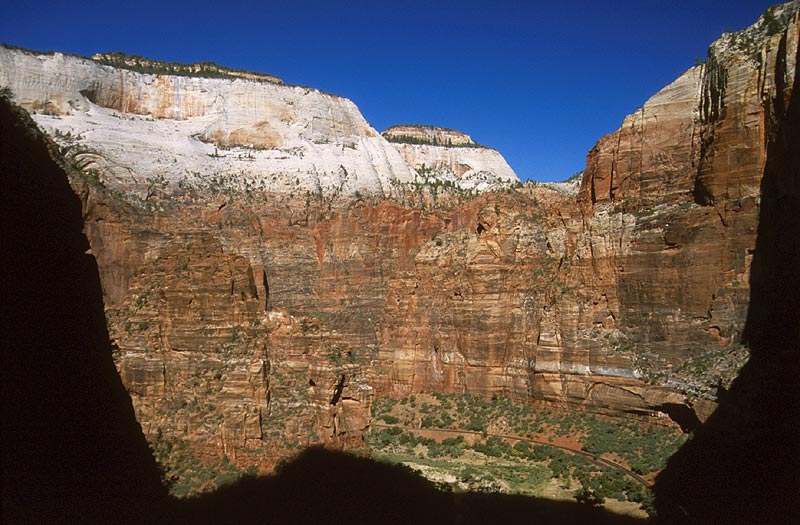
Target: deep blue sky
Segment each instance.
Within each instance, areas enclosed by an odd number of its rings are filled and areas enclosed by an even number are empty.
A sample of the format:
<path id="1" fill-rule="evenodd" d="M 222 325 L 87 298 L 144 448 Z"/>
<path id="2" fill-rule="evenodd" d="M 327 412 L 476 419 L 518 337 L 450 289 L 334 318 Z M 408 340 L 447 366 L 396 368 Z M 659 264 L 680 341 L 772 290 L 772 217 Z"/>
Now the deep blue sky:
<path id="1" fill-rule="evenodd" d="M 272 73 L 291 83 L 309 85 L 353 100 L 373 126 L 380 131 L 395 123 L 424 123 L 464 130 L 477 141 L 498 148 L 522 179 L 561 180 L 584 168 L 585 155 L 600 136 L 618 128 L 623 118 L 691 65 L 723 31 L 740 29 L 754 22 L 774 0 L 649 0 L 548 2 L 400 0 L 391 1 L 285 1 L 102 2 L 6 2 L 0 14 L 0 41 L 37 50 L 55 50 L 87 55 L 102 51 L 121 51 L 169 61 L 213 61 L 223 65 Z"/>

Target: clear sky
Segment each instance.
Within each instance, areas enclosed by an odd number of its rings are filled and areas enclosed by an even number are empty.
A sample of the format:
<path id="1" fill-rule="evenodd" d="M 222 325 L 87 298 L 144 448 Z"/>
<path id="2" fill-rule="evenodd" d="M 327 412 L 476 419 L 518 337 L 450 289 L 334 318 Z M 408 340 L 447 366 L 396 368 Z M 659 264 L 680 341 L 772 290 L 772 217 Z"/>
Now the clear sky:
<path id="1" fill-rule="evenodd" d="M 586 153 L 601 136 L 618 128 L 623 118 L 706 54 L 707 46 L 726 30 L 738 30 L 753 23 L 773 0 L 648 0 L 547 2 L 446 0 L 344 1 L 197 1 L 59 2 L 39 0 L 32 2 L 5 2 L 0 12 L 0 41 L 37 50 L 53 50 L 85 55 L 106 51 L 118 51 L 178 62 L 213 61 L 223 65 L 275 74 L 290 83 L 312 86 L 354 100 L 368 121 L 379 131 L 397 123 L 422 123 L 454 128 L 470 133 L 475 140 L 499 150 L 523 180 L 563 180 L 584 167 Z"/>

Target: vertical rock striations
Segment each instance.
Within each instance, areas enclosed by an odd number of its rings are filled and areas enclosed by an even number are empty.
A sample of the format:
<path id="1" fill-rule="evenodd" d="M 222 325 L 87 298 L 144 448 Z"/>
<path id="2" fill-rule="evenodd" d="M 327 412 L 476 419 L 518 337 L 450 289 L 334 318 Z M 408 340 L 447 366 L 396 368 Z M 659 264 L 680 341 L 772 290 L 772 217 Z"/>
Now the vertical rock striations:
<path id="1" fill-rule="evenodd" d="M 646 208 L 659 204 L 681 202 L 689 199 L 697 165 L 699 124 L 697 114 L 701 91 L 703 68 L 696 65 L 651 98 L 635 113 L 626 117 L 619 131 L 602 138 L 589 153 L 581 191 L 581 198 L 593 202 L 624 202 L 626 210 Z"/>

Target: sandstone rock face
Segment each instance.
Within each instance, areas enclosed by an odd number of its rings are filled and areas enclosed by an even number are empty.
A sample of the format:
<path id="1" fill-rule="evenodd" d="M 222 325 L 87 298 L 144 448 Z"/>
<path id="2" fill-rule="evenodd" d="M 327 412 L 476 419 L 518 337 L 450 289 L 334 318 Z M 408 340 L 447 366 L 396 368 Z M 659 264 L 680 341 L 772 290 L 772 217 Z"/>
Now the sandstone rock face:
<path id="1" fill-rule="evenodd" d="M 588 154 L 586 172 L 584 178 L 584 193 L 594 202 L 624 200 L 629 209 L 653 206 L 660 203 L 689 201 L 696 170 L 696 158 L 699 152 L 699 124 L 697 112 L 699 107 L 702 68 L 698 66 L 689 70 L 646 102 L 636 113 L 625 118 L 621 128 L 615 133 L 603 137 Z"/>
<path id="2" fill-rule="evenodd" d="M 187 441 L 199 455 L 267 468 L 295 447 L 315 442 L 356 448 L 369 421 L 373 396 L 429 391 L 481 393 L 665 420 L 671 404 L 692 407 L 702 419 L 713 409 L 713 384 L 696 390 L 690 373 L 728 351 L 740 338 L 750 296 L 749 277 L 759 211 L 758 187 L 770 140 L 785 111 L 796 75 L 798 2 L 776 10 L 779 26 L 764 23 L 713 44 L 707 66 L 693 68 L 659 93 L 590 152 L 579 196 L 534 184 L 470 195 L 441 189 L 441 179 L 421 177 L 419 165 L 438 166 L 459 181 L 460 162 L 484 174 L 465 154 L 489 149 L 417 144 L 390 144 L 372 130 L 349 101 L 301 88 L 251 82 L 140 75 L 61 55 L 41 56 L 0 48 L 0 80 L 56 142 L 84 208 L 85 230 L 100 269 L 110 333 L 117 347 L 115 360 L 147 436 Z"/>
<path id="3" fill-rule="evenodd" d="M 606 292 L 619 331 L 617 348 L 638 348 L 637 366 L 650 378 L 670 386 L 677 386 L 669 370 L 739 339 L 747 311 L 750 266 L 755 246 L 759 206 L 759 189 L 770 138 L 783 116 L 796 74 L 798 19 L 798 2 L 774 8 L 755 25 L 739 33 L 725 35 L 711 46 L 705 66 L 693 68 L 652 98 L 615 133 L 602 138 L 588 156 L 579 201 L 595 221 L 604 213 L 618 221 L 618 227 L 601 235 L 610 241 L 601 253 L 592 246 L 594 272 L 612 285 Z"/>
<path id="4" fill-rule="evenodd" d="M 483 191 L 496 184 L 520 183 L 518 177 L 499 152 L 493 149 L 476 144 L 470 136 L 458 131 L 435 127 L 400 125 L 389 128 L 381 134 L 393 143 L 404 159 L 423 180 L 429 178 L 458 187 Z"/>
<path id="5" fill-rule="evenodd" d="M 706 64 L 692 68 L 645 103 L 639 111 L 626 118 L 618 131 L 602 138 L 589 154 L 581 192 L 583 201 L 620 203 L 627 211 L 662 203 L 695 200 L 700 204 L 729 203 L 757 196 L 764 165 L 769 133 L 775 130 L 774 119 L 788 100 L 797 63 L 797 2 L 791 2 L 770 11 L 752 26 L 737 33 L 727 33 L 711 45 Z"/>
<path id="6" fill-rule="evenodd" d="M 727 210 L 736 207 L 739 203 L 758 198 L 769 143 L 774 137 L 779 119 L 787 105 L 796 73 L 798 48 L 797 3 L 793 2 L 771 11 L 753 26 L 735 34 L 727 33 L 710 47 L 703 83 L 700 117 L 703 127 L 695 193 L 699 202 Z M 779 20 L 791 20 L 786 30 L 781 30 Z"/>
<path id="7" fill-rule="evenodd" d="M 351 101 L 311 89 L 240 79 L 215 79 L 143 74 L 98 64 L 90 60 L 59 54 L 39 55 L 3 47 L 0 51 L 0 85 L 11 88 L 19 105 L 38 113 L 39 122 L 45 130 L 80 138 L 80 145 L 91 150 L 100 171 L 114 183 L 137 187 L 145 198 L 149 179 L 158 179 L 174 185 L 295 192 L 322 191 L 328 194 L 362 192 L 389 193 L 399 184 L 413 180 L 413 171 L 390 145 L 371 128 Z"/>
<path id="8" fill-rule="evenodd" d="M 416 172 L 424 177 L 431 177 L 435 180 L 447 181 L 464 188 L 477 188 L 482 191 L 492 185 L 514 183 L 518 183 L 519 179 L 500 153 L 495 150 L 487 148 L 455 147 L 409 144 L 393 144 L 407 163 L 415 168 Z"/>
<path id="9" fill-rule="evenodd" d="M 395 125 L 381 133 L 387 140 L 403 143 L 411 143 L 426 144 L 446 146 L 478 146 L 469 135 L 459 131 L 450 129 L 431 126 L 411 125 Z"/>

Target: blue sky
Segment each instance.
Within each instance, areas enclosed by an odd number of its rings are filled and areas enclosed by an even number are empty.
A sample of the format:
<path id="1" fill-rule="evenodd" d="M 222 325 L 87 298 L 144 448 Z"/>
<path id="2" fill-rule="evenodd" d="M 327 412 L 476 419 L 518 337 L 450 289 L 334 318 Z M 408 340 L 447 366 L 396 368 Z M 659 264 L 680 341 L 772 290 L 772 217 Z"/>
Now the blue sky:
<path id="1" fill-rule="evenodd" d="M 291 83 L 311 86 L 352 99 L 372 125 L 380 131 L 395 123 L 424 123 L 459 129 L 501 152 L 522 179 L 561 180 L 584 168 L 586 153 L 601 136 L 617 129 L 623 118 L 706 53 L 708 45 L 726 30 L 738 30 L 754 22 L 773 1 L 749 0 L 683 0 L 595 2 L 443 1 L 306 1 L 144 2 L 20 2 L 3 6 L 0 18 L 0 41 L 37 50 L 55 50 L 87 55 L 103 51 L 119 51 L 177 62 L 212 61 L 228 66 L 272 73 Z"/>

